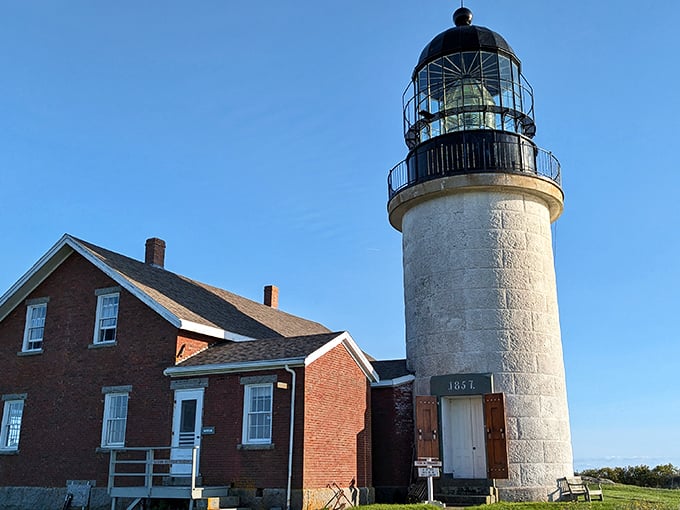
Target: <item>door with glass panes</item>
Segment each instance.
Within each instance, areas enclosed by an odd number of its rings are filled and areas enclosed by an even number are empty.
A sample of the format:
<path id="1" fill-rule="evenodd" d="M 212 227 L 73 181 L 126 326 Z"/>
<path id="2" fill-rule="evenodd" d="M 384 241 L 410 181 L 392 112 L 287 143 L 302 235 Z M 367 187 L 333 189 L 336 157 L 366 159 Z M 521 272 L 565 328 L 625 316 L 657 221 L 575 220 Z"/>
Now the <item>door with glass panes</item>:
<path id="1" fill-rule="evenodd" d="M 171 461 L 171 475 L 191 475 L 192 451 L 195 446 L 200 446 L 202 422 L 203 394 L 204 389 L 176 390 L 174 402 Z M 198 467 L 198 456 L 196 460 Z"/>

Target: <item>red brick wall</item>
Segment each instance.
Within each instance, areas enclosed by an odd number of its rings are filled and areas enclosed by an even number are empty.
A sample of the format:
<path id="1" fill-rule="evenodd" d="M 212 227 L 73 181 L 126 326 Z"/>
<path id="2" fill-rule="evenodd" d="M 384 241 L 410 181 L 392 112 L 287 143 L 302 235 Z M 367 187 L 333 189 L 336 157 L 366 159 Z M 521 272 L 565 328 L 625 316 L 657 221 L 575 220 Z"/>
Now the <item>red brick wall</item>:
<path id="1" fill-rule="evenodd" d="M 67 479 L 96 479 L 98 486 L 105 485 L 108 471 L 108 454 L 94 452 L 100 446 L 104 396 L 101 392 L 103 386 L 132 385 L 129 402 L 126 446 L 170 445 L 172 398 L 169 378 L 161 373 L 174 363 L 177 330 L 126 291 L 120 293 L 117 346 L 88 349 L 93 339 L 96 303 L 95 289 L 117 285 L 113 281 L 81 257 L 74 253 L 28 297 L 49 297 L 44 333 L 43 354 L 20 356 L 27 307 L 22 303 L 0 323 L 0 394 L 27 392 L 18 455 L 0 455 L 0 486 L 49 486 L 64 487 Z"/>
<path id="2" fill-rule="evenodd" d="M 121 290 L 116 346 L 88 348 L 92 343 L 96 308 L 95 289 L 116 286 L 115 282 L 74 252 L 27 299 L 49 297 L 42 354 L 20 357 L 26 312 L 23 302 L 0 323 L 0 394 L 27 393 L 18 455 L 0 455 L 0 486 L 43 486 L 64 487 L 67 479 L 95 479 L 100 487 L 106 484 L 109 454 L 95 451 L 100 447 L 104 398 L 102 386 L 131 385 L 125 446 L 169 446 L 171 438 L 173 395 L 170 378 L 163 375 L 163 370 L 174 364 L 178 348 L 185 343 L 185 354 L 202 348 L 209 339 L 182 333 L 129 293 Z M 371 486 L 370 383 L 343 346 L 337 347 L 305 369 L 296 369 L 298 376 L 296 409 L 293 488 L 323 487 L 332 480 L 345 487 L 354 476 L 359 486 Z M 259 450 L 240 449 L 242 429 L 244 387 L 239 382 L 239 376 L 254 376 L 257 372 L 210 377 L 205 393 L 203 426 L 215 426 L 215 434 L 203 436 L 201 467 L 205 484 L 231 484 L 246 488 L 285 487 L 287 474 L 291 374 L 283 370 L 260 373 L 277 375 L 278 381 L 289 382 L 289 389 L 274 389 L 273 449 Z"/>
<path id="3" fill-rule="evenodd" d="M 381 495 L 381 487 L 408 487 L 412 471 L 414 438 L 413 401 L 413 386 L 411 382 L 394 387 L 373 388 L 371 401 L 373 417 L 372 424 L 373 446 L 373 477 L 377 500 Z"/>
<path id="4" fill-rule="evenodd" d="M 177 337 L 176 346 L 176 362 L 178 363 L 205 349 L 211 344 L 216 343 L 217 339 L 182 331 Z"/>
<path id="5" fill-rule="evenodd" d="M 304 474 L 303 488 L 325 487 L 330 481 L 346 488 L 353 477 L 359 487 L 372 485 L 371 465 L 371 425 L 370 384 L 366 377 L 343 345 L 339 345 L 306 367 L 305 403 Z"/>
<path id="6" fill-rule="evenodd" d="M 201 449 L 202 453 L 201 469 L 205 484 L 222 485 L 232 483 L 236 487 L 249 489 L 266 488 L 285 488 L 287 483 L 291 386 L 291 374 L 283 370 L 275 370 L 210 376 L 208 386 L 205 390 L 203 422 L 204 426 L 215 426 L 215 434 L 203 436 Z M 278 382 L 288 383 L 288 389 L 277 388 L 274 383 L 273 398 L 272 437 L 273 449 L 245 449 L 241 447 L 243 419 L 244 387 L 240 382 L 240 377 L 260 376 L 276 375 Z M 297 379 L 293 471 L 293 489 L 301 486 L 304 406 L 304 374 L 302 368 L 296 368 Z"/>
<path id="7" fill-rule="evenodd" d="M 203 425 L 215 427 L 215 435 L 203 435 L 201 469 L 205 484 L 232 484 L 236 487 L 249 489 L 266 488 L 285 488 L 287 481 L 291 375 L 283 370 L 275 370 L 209 376 L 209 386 L 205 389 Z M 371 486 L 370 399 L 370 386 L 365 376 L 343 346 L 339 346 L 303 370 L 296 367 L 297 381 L 292 488 L 296 489 L 325 487 L 332 480 L 346 487 L 352 478 L 356 478 L 358 486 Z M 288 389 L 274 388 L 272 435 L 273 449 L 245 449 L 240 447 L 242 439 L 244 386 L 240 382 L 240 376 L 276 375 L 278 381 L 288 383 Z"/>

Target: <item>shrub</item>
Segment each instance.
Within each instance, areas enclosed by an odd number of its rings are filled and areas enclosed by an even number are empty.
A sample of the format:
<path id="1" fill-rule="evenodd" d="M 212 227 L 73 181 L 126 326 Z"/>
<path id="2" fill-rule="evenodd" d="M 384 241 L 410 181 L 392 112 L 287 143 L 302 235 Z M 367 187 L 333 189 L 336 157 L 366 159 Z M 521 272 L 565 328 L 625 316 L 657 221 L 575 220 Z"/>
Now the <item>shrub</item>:
<path id="1" fill-rule="evenodd" d="M 595 478 L 607 479 L 617 483 L 646 487 L 669 488 L 680 488 L 680 469 L 670 464 L 659 465 L 651 469 L 646 465 L 619 467 L 605 467 L 597 469 L 586 469 L 579 473 L 582 476 L 589 476 Z"/>

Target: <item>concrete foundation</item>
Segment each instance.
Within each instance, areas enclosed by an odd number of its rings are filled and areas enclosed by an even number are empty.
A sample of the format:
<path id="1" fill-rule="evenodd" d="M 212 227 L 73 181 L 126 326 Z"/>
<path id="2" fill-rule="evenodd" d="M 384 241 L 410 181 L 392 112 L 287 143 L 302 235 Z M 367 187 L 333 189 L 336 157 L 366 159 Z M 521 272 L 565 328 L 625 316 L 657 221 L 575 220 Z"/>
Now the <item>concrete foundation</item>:
<path id="1" fill-rule="evenodd" d="M 3 510 L 26 510 L 49 509 L 60 509 L 65 501 L 66 493 L 66 488 L 26 487 L 0 487 L 0 508 Z M 111 506 L 111 500 L 107 493 L 106 488 L 99 488 L 93 487 L 90 493 L 90 510 L 110 510 Z"/>
<path id="2" fill-rule="evenodd" d="M 61 508 L 66 496 L 66 488 L 24 487 L 0 487 L 0 510 L 31 510 Z M 268 510 L 272 508 L 286 508 L 286 492 L 284 488 L 265 489 L 260 493 L 254 489 L 240 489 L 236 488 L 230 490 L 230 494 L 239 497 L 240 501 L 239 507 L 247 507 L 253 510 Z M 293 490 L 291 497 L 291 507 L 296 510 L 315 510 L 324 506 L 336 495 L 333 490 L 325 488 L 315 488 L 313 489 Z M 371 504 L 376 500 L 373 488 L 353 488 L 343 487 L 343 493 L 346 498 L 339 498 L 339 502 L 346 506 Z M 111 499 L 107 493 L 106 488 L 95 488 L 91 488 L 90 510 L 111 510 Z M 120 497 L 116 508 L 123 510 L 131 501 Z M 207 500 L 197 500 L 195 508 L 201 510 L 207 509 Z"/>

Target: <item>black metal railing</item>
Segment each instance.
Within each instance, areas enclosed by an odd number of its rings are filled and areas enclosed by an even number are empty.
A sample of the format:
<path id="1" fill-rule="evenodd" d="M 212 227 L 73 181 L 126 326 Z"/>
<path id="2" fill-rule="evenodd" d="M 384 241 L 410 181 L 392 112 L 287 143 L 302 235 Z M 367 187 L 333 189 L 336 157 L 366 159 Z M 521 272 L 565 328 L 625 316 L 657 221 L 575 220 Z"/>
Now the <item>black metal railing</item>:
<path id="1" fill-rule="evenodd" d="M 407 159 L 398 164 L 390 170 L 388 178 L 388 194 L 390 200 L 404 188 L 430 180 L 447 176 L 472 173 L 493 172 L 530 174 L 550 179 L 561 187 L 560 163 L 552 153 L 539 148 L 531 142 L 521 138 L 511 141 L 475 139 L 453 143 L 436 144 L 430 148 L 419 148 L 412 152 Z"/>

